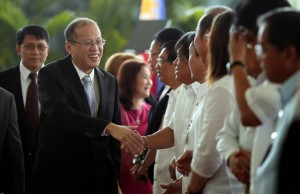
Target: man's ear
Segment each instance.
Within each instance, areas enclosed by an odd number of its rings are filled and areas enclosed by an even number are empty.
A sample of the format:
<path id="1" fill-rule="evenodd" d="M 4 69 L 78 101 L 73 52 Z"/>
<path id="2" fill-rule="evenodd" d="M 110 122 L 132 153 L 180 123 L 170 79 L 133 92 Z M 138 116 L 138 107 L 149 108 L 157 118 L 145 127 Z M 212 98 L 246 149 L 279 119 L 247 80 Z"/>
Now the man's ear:
<path id="1" fill-rule="evenodd" d="M 298 70 L 298 65 L 297 65 L 299 58 L 298 53 L 297 55 L 297 51 L 295 47 L 295 46 L 290 45 L 283 49 L 283 56 L 282 56 L 285 62 L 285 68 L 287 68 L 291 71 L 296 71 L 297 68 Z"/>
<path id="2" fill-rule="evenodd" d="M 21 46 L 20 45 L 16 45 L 16 51 L 19 56 L 21 56 Z"/>
<path id="3" fill-rule="evenodd" d="M 65 46 L 66 51 L 67 51 L 70 55 L 72 51 L 71 43 L 66 41 Z"/>

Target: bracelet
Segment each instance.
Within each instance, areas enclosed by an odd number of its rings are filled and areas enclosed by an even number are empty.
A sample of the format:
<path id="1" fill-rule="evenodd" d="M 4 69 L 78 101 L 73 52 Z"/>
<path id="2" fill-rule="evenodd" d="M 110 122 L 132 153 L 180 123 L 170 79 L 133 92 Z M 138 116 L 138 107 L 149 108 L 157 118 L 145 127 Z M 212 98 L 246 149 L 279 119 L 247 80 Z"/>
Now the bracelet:
<path id="1" fill-rule="evenodd" d="M 144 136 L 141 137 L 143 138 L 145 145 L 145 149 L 148 149 L 148 141 L 146 137 Z"/>
<path id="2" fill-rule="evenodd" d="M 138 163 L 142 163 L 140 162 L 142 161 L 140 156 L 139 155 L 135 155 L 132 161 L 132 165 L 134 165 Z"/>

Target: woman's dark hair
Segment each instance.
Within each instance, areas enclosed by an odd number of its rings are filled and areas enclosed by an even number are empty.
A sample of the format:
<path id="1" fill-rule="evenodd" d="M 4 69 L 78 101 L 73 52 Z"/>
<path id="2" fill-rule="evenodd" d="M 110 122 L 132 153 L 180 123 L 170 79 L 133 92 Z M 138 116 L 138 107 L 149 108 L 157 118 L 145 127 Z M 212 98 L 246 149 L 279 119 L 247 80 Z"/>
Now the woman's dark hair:
<path id="1" fill-rule="evenodd" d="M 229 60 L 228 46 L 229 40 L 229 30 L 232 24 L 234 16 L 234 12 L 230 11 L 228 11 L 221 14 L 216 17 L 213 23 L 209 41 L 209 62 L 208 69 L 207 80 L 211 83 L 226 75 L 227 73 L 226 64 Z"/>
<path id="2" fill-rule="evenodd" d="M 142 60 L 136 59 L 131 59 L 127 60 L 122 63 L 118 73 L 119 87 L 119 98 L 126 111 L 132 108 L 133 102 L 133 98 L 135 90 L 135 85 L 137 78 L 138 73 L 142 70 L 143 67 L 147 67 L 148 69 L 148 65 Z"/>

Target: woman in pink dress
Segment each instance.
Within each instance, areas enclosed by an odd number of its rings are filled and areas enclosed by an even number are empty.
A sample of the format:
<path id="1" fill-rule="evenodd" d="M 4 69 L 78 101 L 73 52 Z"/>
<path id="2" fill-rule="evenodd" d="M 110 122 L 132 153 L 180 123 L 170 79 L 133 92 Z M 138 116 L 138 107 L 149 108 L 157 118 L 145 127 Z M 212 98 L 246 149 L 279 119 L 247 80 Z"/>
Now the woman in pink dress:
<path id="1" fill-rule="evenodd" d="M 144 101 L 144 98 L 150 95 L 150 90 L 152 85 L 151 74 L 148 65 L 142 60 L 131 59 L 122 63 L 118 74 L 119 86 L 119 94 L 121 113 L 121 119 L 123 125 L 132 126 L 137 126 L 137 130 L 141 135 L 145 134 L 148 124 L 148 114 L 150 110 L 151 106 Z M 132 166 L 132 159 L 134 158 L 124 151 L 122 151 L 122 154 L 119 184 L 123 194 L 152 194 L 152 185 L 148 178 L 141 181 L 134 181 L 130 173 L 130 170 Z"/>

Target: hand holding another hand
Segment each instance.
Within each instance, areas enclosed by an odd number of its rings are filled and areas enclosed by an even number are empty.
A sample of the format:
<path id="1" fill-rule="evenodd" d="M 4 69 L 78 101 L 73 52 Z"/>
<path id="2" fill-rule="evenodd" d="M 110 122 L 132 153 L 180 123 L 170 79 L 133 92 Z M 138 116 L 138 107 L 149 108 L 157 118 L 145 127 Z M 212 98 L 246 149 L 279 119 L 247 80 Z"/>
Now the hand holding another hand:
<path id="1" fill-rule="evenodd" d="M 193 151 L 191 150 L 186 150 L 178 159 L 176 162 L 176 166 L 178 171 L 185 176 L 189 176 L 189 175 L 191 171 L 191 163 L 193 155 Z"/>
<path id="2" fill-rule="evenodd" d="M 160 186 L 163 190 L 164 189 L 166 190 L 161 194 L 181 194 L 182 192 L 182 183 L 181 181 L 183 180 L 179 179 L 177 180 L 176 180 L 168 184 L 160 184 Z"/>
<path id="3" fill-rule="evenodd" d="M 121 145 L 121 148 L 127 152 L 133 154 L 131 155 L 139 154 L 144 150 L 145 146 L 145 142 L 139 133 L 136 131 L 135 130 L 136 127 L 130 126 L 122 126 L 111 123 L 107 126 L 107 130 L 109 133 L 111 135 L 116 139 L 120 141 Z"/>
<path id="4" fill-rule="evenodd" d="M 239 150 L 239 151 L 232 154 L 231 155 L 228 160 L 228 165 L 232 172 L 236 177 L 238 180 L 246 184 L 248 184 L 250 180 L 250 168 L 251 154 L 249 151 L 243 150 Z"/>

